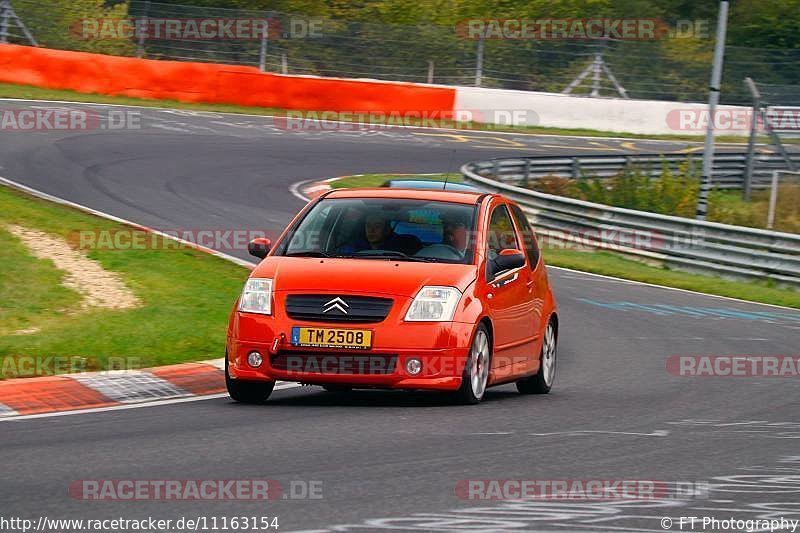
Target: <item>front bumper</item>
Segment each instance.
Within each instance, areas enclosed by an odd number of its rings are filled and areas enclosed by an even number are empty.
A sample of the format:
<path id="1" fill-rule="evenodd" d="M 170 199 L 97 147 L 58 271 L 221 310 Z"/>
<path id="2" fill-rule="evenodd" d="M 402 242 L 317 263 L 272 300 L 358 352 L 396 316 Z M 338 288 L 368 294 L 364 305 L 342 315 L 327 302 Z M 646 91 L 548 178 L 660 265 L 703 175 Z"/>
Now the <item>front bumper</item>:
<path id="1" fill-rule="evenodd" d="M 333 384 L 380 388 L 456 390 L 460 387 L 474 327 L 473 324 L 454 322 L 432 323 L 407 323 L 388 320 L 377 324 L 305 323 L 278 316 L 267 316 L 234 312 L 227 345 L 229 375 L 234 379 L 262 381 L 267 380 L 293 381 L 310 384 Z M 292 326 L 308 326 L 353 329 L 372 329 L 374 338 L 372 348 L 367 350 L 352 350 L 296 347 L 289 344 Z M 406 363 L 412 357 L 423 362 L 420 374 L 412 375 L 406 371 Z M 259 368 L 250 367 L 246 355 L 255 350 L 263 356 L 263 362 Z"/>

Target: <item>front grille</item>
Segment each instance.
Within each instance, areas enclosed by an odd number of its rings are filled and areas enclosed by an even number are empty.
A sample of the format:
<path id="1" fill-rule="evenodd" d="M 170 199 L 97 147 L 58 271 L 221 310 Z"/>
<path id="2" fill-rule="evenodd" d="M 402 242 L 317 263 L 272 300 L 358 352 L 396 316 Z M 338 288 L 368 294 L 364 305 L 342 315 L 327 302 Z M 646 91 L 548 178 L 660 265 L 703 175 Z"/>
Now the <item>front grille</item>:
<path id="1" fill-rule="evenodd" d="M 284 351 L 279 353 L 271 358 L 271 367 L 276 370 L 311 374 L 344 374 L 367 375 L 383 375 L 392 374 L 395 370 L 397 359 L 397 354 L 316 353 L 296 351 Z"/>
<path id="2" fill-rule="evenodd" d="M 388 298 L 357 296 L 340 296 L 327 294 L 329 295 L 290 295 L 286 297 L 285 308 L 288 316 L 294 319 L 310 321 L 375 323 L 383 321 L 390 311 L 392 304 L 392 299 Z"/>

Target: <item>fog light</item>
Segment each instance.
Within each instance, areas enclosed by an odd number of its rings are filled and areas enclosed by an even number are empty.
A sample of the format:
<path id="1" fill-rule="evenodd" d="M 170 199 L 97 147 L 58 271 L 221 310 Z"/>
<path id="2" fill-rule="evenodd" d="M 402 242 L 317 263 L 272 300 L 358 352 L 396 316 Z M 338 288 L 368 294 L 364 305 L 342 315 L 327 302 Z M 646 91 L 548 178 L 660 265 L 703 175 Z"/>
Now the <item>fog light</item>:
<path id="1" fill-rule="evenodd" d="M 252 351 L 248 353 L 248 364 L 252 367 L 260 367 L 263 361 L 263 359 L 260 353 L 256 351 Z"/>
<path id="2" fill-rule="evenodd" d="M 422 363 L 419 359 L 413 358 L 406 361 L 406 368 L 407 372 L 411 375 L 416 375 L 420 373 L 422 369 Z"/>

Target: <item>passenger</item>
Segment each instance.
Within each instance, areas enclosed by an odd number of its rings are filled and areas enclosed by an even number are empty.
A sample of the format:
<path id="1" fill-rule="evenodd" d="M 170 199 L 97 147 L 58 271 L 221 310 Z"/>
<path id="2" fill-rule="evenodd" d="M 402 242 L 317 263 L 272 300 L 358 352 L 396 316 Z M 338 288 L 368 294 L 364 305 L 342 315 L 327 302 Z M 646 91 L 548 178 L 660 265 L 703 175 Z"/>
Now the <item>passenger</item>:
<path id="1" fill-rule="evenodd" d="M 443 243 L 454 248 L 463 255 L 468 247 L 469 241 L 469 236 L 468 223 L 465 218 L 455 216 L 444 217 L 443 224 Z"/>

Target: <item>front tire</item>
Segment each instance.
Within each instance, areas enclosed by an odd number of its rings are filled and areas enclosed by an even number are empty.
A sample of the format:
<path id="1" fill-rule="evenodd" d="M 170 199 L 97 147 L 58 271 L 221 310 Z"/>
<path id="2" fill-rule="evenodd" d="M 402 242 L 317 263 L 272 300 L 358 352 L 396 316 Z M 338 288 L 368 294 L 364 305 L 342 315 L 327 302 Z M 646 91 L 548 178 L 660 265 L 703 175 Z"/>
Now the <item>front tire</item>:
<path id="1" fill-rule="evenodd" d="M 482 400 L 487 386 L 491 357 L 491 346 L 487 328 L 481 323 L 476 330 L 462 377 L 462 385 L 456 393 L 457 402 L 464 404 L 477 404 Z"/>
<path id="2" fill-rule="evenodd" d="M 275 381 L 249 381 L 235 380 L 230 377 L 228 366 L 229 365 L 227 352 L 225 360 L 225 375 L 226 387 L 230 397 L 235 401 L 240 403 L 257 404 L 261 404 L 265 403 L 271 394 L 275 385 Z"/>
<path id="3" fill-rule="evenodd" d="M 545 332 L 539 359 L 540 363 L 539 370 L 536 375 L 517 381 L 516 385 L 519 392 L 523 394 L 546 394 L 550 392 L 555 379 L 557 344 L 557 337 L 554 322 L 551 318 L 548 324 Z"/>

